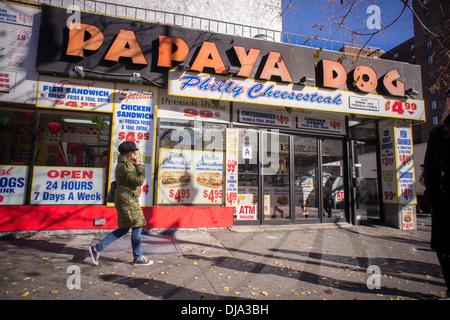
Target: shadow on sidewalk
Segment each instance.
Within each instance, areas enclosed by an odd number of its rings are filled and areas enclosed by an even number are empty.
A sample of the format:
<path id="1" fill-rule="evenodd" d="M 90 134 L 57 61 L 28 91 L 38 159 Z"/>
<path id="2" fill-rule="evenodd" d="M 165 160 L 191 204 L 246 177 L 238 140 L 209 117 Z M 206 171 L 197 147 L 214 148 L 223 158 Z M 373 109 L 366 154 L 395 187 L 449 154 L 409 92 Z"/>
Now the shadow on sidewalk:
<path id="1" fill-rule="evenodd" d="M 58 254 L 71 255 L 72 259 L 67 262 L 73 262 L 83 264 L 85 263 L 85 258 L 89 255 L 88 251 L 84 249 L 74 248 L 67 245 L 63 243 L 58 243 L 46 240 L 14 239 L 8 240 L 0 240 L 7 244 L 20 248 L 26 248 L 43 252 L 50 253 Z"/>
<path id="2" fill-rule="evenodd" d="M 116 275 L 101 275 L 100 278 L 104 281 L 110 283 L 114 283 L 127 285 L 130 288 L 139 290 L 146 295 L 166 300 L 249 300 L 237 297 L 218 295 L 205 292 L 196 291 L 182 286 L 177 286 L 166 282 L 153 279 L 149 279 L 128 277 L 124 277 Z"/>

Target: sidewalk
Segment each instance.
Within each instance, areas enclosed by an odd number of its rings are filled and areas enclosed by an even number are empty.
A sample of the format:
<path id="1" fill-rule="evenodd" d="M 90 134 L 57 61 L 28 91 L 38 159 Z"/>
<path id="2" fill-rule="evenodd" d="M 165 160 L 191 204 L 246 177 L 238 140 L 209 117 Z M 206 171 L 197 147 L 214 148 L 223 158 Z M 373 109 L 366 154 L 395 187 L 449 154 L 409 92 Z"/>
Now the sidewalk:
<path id="1" fill-rule="evenodd" d="M 100 257 L 99 266 L 93 266 L 86 249 L 97 235 L 70 235 L 57 237 L 39 233 L 27 239 L 0 239 L 0 300 L 52 300 L 56 299 L 81 300 L 161 300 L 229 300 L 233 299 L 258 300 L 404 300 L 428 298 L 436 299 L 445 293 L 444 282 L 435 253 L 429 249 L 430 227 L 422 223 L 417 231 L 404 231 L 382 226 L 354 226 L 342 224 L 335 225 L 255 228 L 235 227 L 229 229 L 199 230 L 179 230 L 172 234 L 152 234 L 143 237 L 145 244 L 143 249 L 154 262 L 152 266 L 133 266 L 130 250 L 125 247 L 117 251 L 111 249 Z M 369 289 L 367 285 L 368 279 L 370 284 L 379 285 L 379 289 Z M 367 271 L 380 270 L 379 277 Z M 147 251 L 153 246 L 153 253 Z M 157 249 L 165 246 L 162 251 Z"/>

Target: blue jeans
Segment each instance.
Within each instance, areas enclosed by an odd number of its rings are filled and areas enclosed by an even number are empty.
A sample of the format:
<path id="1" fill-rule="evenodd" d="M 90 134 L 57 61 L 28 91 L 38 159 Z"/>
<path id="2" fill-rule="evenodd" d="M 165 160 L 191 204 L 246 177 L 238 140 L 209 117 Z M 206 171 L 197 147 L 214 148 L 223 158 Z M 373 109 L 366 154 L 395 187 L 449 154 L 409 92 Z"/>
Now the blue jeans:
<path id="1" fill-rule="evenodd" d="M 124 235 L 128 233 L 129 229 L 116 229 L 108 235 L 97 244 L 95 246 L 95 250 L 99 253 L 102 251 L 113 242 L 118 239 Z M 142 226 L 137 228 L 132 228 L 131 243 L 133 251 L 133 256 L 135 260 L 139 259 L 142 255 L 141 250 L 141 238 Z"/>

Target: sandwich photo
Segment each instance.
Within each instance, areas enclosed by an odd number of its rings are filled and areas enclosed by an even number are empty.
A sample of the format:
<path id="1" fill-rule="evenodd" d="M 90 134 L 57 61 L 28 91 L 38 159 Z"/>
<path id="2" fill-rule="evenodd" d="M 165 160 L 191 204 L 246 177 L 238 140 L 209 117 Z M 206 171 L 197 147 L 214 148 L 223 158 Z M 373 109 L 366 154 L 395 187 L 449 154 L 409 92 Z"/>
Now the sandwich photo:
<path id="1" fill-rule="evenodd" d="M 188 172 L 182 171 L 165 171 L 161 176 L 161 184 L 165 187 L 169 188 L 172 187 L 185 186 L 189 184 L 190 182 L 190 176 Z"/>
<path id="2" fill-rule="evenodd" d="M 218 188 L 222 186 L 222 174 L 217 172 L 213 173 L 205 172 L 198 174 L 196 180 L 197 183 L 199 184 L 207 187 Z"/>

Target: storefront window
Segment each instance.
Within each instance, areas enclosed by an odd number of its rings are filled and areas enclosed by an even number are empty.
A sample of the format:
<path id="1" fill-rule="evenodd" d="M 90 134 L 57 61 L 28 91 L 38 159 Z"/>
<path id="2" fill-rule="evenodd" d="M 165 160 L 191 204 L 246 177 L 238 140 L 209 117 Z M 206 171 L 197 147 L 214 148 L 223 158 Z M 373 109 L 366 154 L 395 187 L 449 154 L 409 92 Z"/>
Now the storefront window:
<path id="1" fill-rule="evenodd" d="M 106 114 L 94 113 L 86 113 L 60 112 L 41 110 L 40 115 L 36 154 L 36 161 L 34 169 L 31 199 L 31 204 L 104 204 L 106 171 L 108 166 L 111 116 Z"/>
<path id="2" fill-rule="evenodd" d="M 226 125 L 224 124 L 162 118 L 159 123 L 159 149 L 157 191 L 157 204 L 211 204 L 222 205 L 224 201 L 224 169 Z"/>
<path id="3" fill-rule="evenodd" d="M 26 183 L 31 151 L 32 131 L 33 127 L 34 111 L 29 109 L 5 108 L 0 108 L 0 205 L 21 205 L 25 203 Z"/>

